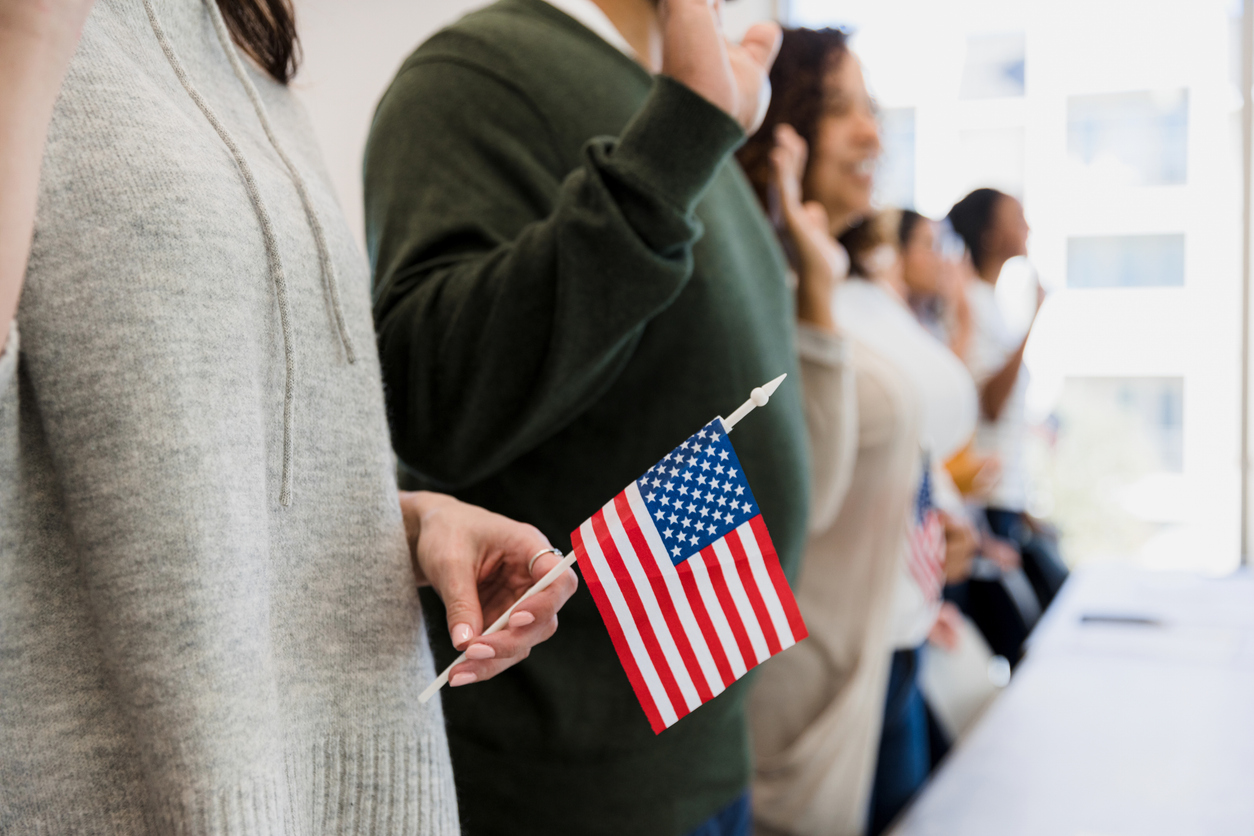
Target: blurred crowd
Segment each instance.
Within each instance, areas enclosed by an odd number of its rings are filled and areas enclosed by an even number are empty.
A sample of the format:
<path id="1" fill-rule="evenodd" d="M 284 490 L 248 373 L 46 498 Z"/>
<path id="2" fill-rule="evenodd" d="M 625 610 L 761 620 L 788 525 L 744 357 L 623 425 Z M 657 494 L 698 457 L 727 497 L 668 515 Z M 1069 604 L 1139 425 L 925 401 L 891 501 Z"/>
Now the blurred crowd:
<path id="1" fill-rule="evenodd" d="M 1026 512 L 1024 347 L 1030 334 L 1010 328 L 993 291 L 1006 261 L 1026 256 L 1029 229 L 1018 199 L 990 188 L 976 189 L 938 220 L 905 208 L 872 206 L 876 160 L 881 150 L 875 106 L 842 30 L 787 30 L 771 75 L 774 99 L 763 125 L 737 154 L 789 257 L 798 297 L 798 341 L 814 467 L 809 539 L 797 589 L 808 623 L 818 625 L 809 644 L 769 663 L 750 706 L 756 746 L 755 810 L 762 833 L 883 831 L 922 786 L 928 775 L 1022 655 L 1027 635 L 1067 577 L 1053 530 Z M 818 366 L 845 363 L 854 382 L 842 392 L 824 388 Z M 844 428 L 855 428 L 853 446 L 838 437 Z M 818 761 L 812 748 L 820 745 L 829 751 Z M 815 814 L 828 824 L 813 829 Z"/>
<path id="2" fill-rule="evenodd" d="M 1027 255 L 1029 229 L 1019 199 L 978 188 L 938 219 L 872 201 L 881 141 L 875 105 L 844 31 L 753 26 L 739 44 L 723 40 L 716 3 L 699 0 L 501 0 L 437 33 L 406 60 L 378 106 L 363 164 L 368 265 L 354 246 L 288 82 L 297 65 L 292 11 L 282 0 L 0 0 L 0 152 L 0 243 L 0 506 L 0 833 L 387 833 L 874 836 L 887 831 L 1023 658 L 1026 639 L 1067 578 L 1055 531 L 1026 511 L 1024 330 L 1010 326 L 994 292 L 1005 263 Z M 648 726 L 590 594 L 570 570 L 490 635 L 484 629 L 558 561 L 581 522 L 690 434 L 784 371 L 790 380 L 736 430 L 735 446 L 811 635 L 656 736 Z M 452 688 L 430 704 L 418 694 L 449 664 Z"/>

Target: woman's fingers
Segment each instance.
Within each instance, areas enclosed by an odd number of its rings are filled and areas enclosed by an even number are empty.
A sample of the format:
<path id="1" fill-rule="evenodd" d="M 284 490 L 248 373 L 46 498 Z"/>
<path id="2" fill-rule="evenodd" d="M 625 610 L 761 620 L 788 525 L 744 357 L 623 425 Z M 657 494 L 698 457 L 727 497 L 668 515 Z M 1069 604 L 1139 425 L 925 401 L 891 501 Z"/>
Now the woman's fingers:
<path id="1" fill-rule="evenodd" d="M 533 647 L 552 637 L 559 625 L 556 614 L 543 621 L 537 620 L 523 627 L 507 629 L 491 635 L 478 637 L 466 649 L 467 660 L 455 666 L 450 672 L 450 684 L 455 687 L 489 679 L 528 657 Z"/>
<path id="2" fill-rule="evenodd" d="M 450 684 L 457 687 L 489 679 L 528 657 L 533 647 L 552 637 L 558 626 L 557 612 L 577 589 L 578 581 L 573 569 L 567 568 L 546 589 L 529 597 L 513 611 L 505 629 L 493 634 L 477 636 L 464 647 L 467 659 L 450 671 Z M 550 552 L 536 558 L 527 582 L 518 586 L 528 588 L 542 578 L 563 559 L 559 556 Z M 530 553 L 521 565 L 515 564 L 515 571 L 526 573 Z"/>

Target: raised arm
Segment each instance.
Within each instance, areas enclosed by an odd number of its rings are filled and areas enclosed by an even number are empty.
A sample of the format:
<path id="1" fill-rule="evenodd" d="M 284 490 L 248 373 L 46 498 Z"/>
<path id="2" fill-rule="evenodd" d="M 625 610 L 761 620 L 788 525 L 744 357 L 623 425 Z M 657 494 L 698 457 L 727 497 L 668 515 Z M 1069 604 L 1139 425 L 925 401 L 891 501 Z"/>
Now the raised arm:
<path id="1" fill-rule="evenodd" d="M 605 390 L 627 363 L 646 326 L 680 293 L 692 272 L 692 246 L 702 232 L 694 208 L 757 115 L 759 98 L 778 34 L 769 27 L 747 46 L 728 48 L 708 6 L 687 1 L 667 3 L 664 69 L 648 99 L 617 139 L 595 139 L 584 148 L 582 164 L 561 180 L 548 123 L 511 81 L 479 66 L 442 58 L 419 59 L 404 71 L 380 104 L 366 158 L 367 222 L 376 278 L 376 322 L 397 452 L 404 462 L 441 486 L 452 487 L 482 479 L 557 432 Z"/>
<path id="2" fill-rule="evenodd" d="M 1038 283 L 1036 307 L 1032 320 L 1019 346 L 1008 358 L 1003 366 L 986 381 L 981 388 L 980 395 L 981 411 L 985 419 L 994 422 L 998 420 L 1013 390 L 1021 368 L 1027 343 L 1045 297 L 1045 293 Z"/>
<path id="3" fill-rule="evenodd" d="M 39 176 L 47 130 L 61 82 L 93 0 L 0 0 L 0 353 L 7 344 L 11 324 L 16 314 L 31 242 Z"/>

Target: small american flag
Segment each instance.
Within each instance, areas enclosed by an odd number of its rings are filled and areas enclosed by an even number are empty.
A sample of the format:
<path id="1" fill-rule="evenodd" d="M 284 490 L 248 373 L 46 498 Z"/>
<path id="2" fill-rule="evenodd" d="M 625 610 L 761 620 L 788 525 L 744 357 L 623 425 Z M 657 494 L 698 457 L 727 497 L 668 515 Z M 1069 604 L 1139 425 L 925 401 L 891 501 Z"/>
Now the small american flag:
<path id="1" fill-rule="evenodd" d="M 915 512 L 909 527 L 907 563 L 908 569 L 928 601 L 939 600 L 944 582 L 945 540 L 943 522 L 933 502 L 929 459 L 925 456 L 923 462 L 922 477 L 916 497 Z"/>
<path id="2" fill-rule="evenodd" d="M 659 733 L 717 695 L 753 667 L 808 635 L 749 485 L 719 417 L 683 443 L 589 518 L 571 536 L 582 574 L 596 602 L 626 673 L 655 733 Z"/>

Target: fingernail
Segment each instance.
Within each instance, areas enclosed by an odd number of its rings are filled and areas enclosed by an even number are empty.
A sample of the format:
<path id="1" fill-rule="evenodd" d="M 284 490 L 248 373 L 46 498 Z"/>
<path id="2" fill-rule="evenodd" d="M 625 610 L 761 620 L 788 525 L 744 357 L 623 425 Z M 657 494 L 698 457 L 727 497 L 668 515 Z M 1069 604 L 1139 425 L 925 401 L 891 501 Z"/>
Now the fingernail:
<path id="1" fill-rule="evenodd" d="M 465 652 L 468 659 L 476 660 L 485 660 L 495 658 L 495 649 L 489 645 L 480 643 L 472 644 Z"/>
<path id="2" fill-rule="evenodd" d="M 534 615 L 529 612 L 522 611 L 513 613 L 508 620 L 509 627 L 514 628 L 524 627 L 533 623 L 535 619 Z"/>
<path id="3" fill-rule="evenodd" d="M 470 684 L 477 680 L 477 675 L 472 672 L 462 672 L 452 676 L 450 682 L 451 687 L 458 687 Z"/>
<path id="4" fill-rule="evenodd" d="M 453 643 L 455 647 L 460 645 L 470 640 L 473 636 L 473 632 L 469 624 L 456 624 L 451 631 Z"/>

